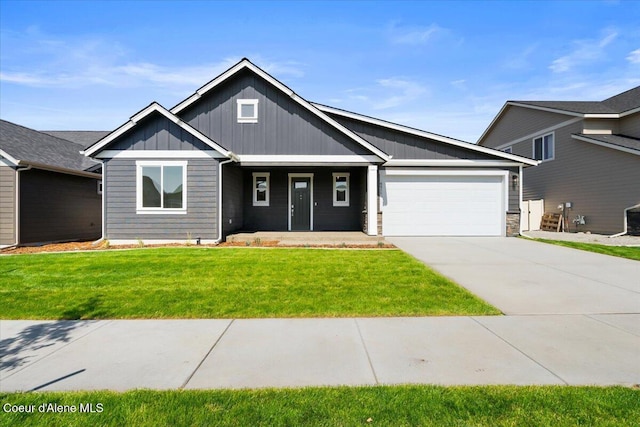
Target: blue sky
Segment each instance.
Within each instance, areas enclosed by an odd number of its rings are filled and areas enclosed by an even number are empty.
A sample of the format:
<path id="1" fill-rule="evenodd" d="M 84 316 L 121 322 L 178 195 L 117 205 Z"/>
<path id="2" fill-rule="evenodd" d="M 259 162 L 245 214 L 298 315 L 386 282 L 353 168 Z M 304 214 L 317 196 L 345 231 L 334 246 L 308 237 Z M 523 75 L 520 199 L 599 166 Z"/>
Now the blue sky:
<path id="1" fill-rule="evenodd" d="M 600 100 L 640 85 L 640 1 L 523 1 L 325 2 L 107 1 L 0 1 L 0 118 L 40 130 L 112 130 L 154 100 L 169 108 L 245 56 L 308 100 L 366 114 L 474 143 L 507 99 L 554 100 Z"/>

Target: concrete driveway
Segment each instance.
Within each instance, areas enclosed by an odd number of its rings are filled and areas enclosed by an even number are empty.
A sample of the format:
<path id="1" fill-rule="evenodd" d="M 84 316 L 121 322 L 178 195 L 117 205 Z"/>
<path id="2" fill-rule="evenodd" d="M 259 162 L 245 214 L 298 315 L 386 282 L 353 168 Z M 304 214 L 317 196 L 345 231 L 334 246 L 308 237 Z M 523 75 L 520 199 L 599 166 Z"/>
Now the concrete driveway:
<path id="1" fill-rule="evenodd" d="M 621 258 L 597 254 L 518 238 L 464 237 L 394 237 L 387 240 L 456 282 L 509 315 L 542 314 L 623 314 L 640 313 L 640 262 Z"/>

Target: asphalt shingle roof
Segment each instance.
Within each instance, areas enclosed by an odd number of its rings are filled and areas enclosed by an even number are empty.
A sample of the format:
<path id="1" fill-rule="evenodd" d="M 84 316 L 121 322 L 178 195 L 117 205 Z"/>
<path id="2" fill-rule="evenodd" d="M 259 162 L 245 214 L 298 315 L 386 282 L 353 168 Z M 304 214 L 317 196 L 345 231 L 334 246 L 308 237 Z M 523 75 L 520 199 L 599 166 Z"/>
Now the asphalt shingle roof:
<path id="1" fill-rule="evenodd" d="M 574 134 L 582 138 L 589 139 L 606 143 L 634 150 L 640 151 L 640 139 L 630 137 L 621 135 L 597 134 Z"/>
<path id="2" fill-rule="evenodd" d="M 640 107 L 640 86 L 634 88 L 609 98 L 602 101 L 510 101 L 512 102 L 527 105 L 550 108 L 554 109 L 583 114 L 619 114 Z"/>
<path id="3" fill-rule="evenodd" d="M 17 160 L 29 163 L 37 163 L 81 171 L 85 171 L 98 163 L 79 153 L 84 149 L 82 145 L 22 126 L 0 119 L 0 149 L 4 151 L 10 156 Z"/>
<path id="4" fill-rule="evenodd" d="M 64 139 L 81 145 L 85 148 L 93 144 L 104 137 L 110 133 L 110 131 L 54 131 L 43 130 L 39 132 L 41 132 L 55 137 Z"/>

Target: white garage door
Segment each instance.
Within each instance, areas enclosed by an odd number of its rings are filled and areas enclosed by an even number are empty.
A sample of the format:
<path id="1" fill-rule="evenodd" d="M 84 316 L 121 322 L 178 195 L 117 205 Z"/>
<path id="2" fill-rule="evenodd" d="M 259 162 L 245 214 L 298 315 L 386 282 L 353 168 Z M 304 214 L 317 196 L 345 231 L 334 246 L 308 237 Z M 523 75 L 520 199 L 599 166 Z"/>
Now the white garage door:
<path id="1" fill-rule="evenodd" d="M 383 192 L 383 234 L 387 236 L 500 236 L 505 234 L 505 175 L 392 175 L 388 174 L 382 178 Z"/>

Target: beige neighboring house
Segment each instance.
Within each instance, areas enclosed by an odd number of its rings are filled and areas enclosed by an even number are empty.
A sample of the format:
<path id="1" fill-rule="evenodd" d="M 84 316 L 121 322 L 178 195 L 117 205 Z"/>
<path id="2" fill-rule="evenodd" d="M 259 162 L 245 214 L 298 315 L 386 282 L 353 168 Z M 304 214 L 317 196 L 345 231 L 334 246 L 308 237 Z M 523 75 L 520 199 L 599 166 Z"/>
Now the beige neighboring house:
<path id="1" fill-rule="evenodd" d="M 524 170 L 523 187 L 523 201 L 543 200 L 545 213 L 564 213 L 567 231 L 581 231 L 612 235 L 620 233 L 640 234 L 640 86 L 601 101 L 592 102 L 562 101 L 507 101 L 478 141 L 478 145 L 542 161 L 538 166 Z M 529 227 L 524 223 L 524 230 L 539 228 L 539 213 L 529 219 Z M 527 207 L 526 201 L 523 205 L 523 217 Z"/>

